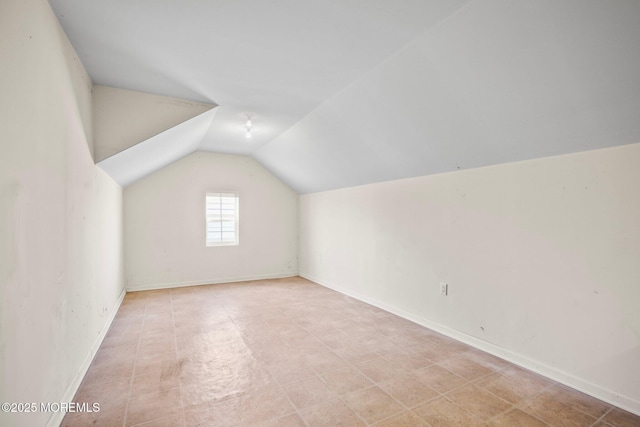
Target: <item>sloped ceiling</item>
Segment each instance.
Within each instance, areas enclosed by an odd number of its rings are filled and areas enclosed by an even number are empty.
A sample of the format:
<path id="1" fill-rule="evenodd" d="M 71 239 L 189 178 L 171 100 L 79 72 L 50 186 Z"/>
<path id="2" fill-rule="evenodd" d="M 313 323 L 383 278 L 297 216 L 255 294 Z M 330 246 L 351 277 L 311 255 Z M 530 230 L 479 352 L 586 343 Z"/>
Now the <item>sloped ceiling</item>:
<path id="1" fill-rule="evenodd" d="M 97 163 L 107 173 L 119 184 L 124 187 L 184 157 L 198 149 L 206 132 L 215 116 L 216 108 L 213 108 L 143 141 Z"/>
<path id="2" fill-rule="evenodd" d="M 604 147 L 640 142 L 640 3 L 636 0 L 515 0 L 404 0 L 278 0 L 192 1 L 152 0 L 95 2 L 82 0 L 49 0 L 94 83 L 220 105 L 197 149 L 253 156 L 301 194 L 373 182 L 455 170 Z M 244 139 L 244 113 L 253 113 L 254 139 Z"/>
<path id="3" fill-rule="evenodd" d="M 215 115 L 217 107 L 212 104 L 195 102 L 94 84 L 92 88 L 93 129 L 94 141 L 94 161 L 117 182 L 124 187 L 166 166 L 199 149 Z"/>

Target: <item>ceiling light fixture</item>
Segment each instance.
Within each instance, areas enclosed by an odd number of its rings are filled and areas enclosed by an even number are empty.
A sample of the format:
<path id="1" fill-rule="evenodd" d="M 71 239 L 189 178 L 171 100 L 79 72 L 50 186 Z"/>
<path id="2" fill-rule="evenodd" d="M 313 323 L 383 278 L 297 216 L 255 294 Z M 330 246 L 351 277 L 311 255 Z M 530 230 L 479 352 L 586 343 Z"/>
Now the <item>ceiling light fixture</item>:
<path id="1" fill-rule="evenodd" d="M 247 114 L 246 117 L 247 117 L 246 126 L 246 138 L 251 138 L 252 125 L 252 121 L 251 120 L 252 116 L 251 114 Z"/>

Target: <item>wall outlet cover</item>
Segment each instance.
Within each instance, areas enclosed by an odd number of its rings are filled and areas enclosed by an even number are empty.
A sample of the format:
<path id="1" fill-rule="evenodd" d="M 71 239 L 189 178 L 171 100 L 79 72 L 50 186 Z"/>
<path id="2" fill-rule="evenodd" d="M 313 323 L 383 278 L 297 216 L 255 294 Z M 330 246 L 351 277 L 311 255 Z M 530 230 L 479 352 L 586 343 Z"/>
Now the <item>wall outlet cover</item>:
<path id="1" fill-rule="evenodd" d="M 440 285 L 440 294 L 445 296 L 448 295 L 448 284 L 443 282 L 441 282 Z"/>

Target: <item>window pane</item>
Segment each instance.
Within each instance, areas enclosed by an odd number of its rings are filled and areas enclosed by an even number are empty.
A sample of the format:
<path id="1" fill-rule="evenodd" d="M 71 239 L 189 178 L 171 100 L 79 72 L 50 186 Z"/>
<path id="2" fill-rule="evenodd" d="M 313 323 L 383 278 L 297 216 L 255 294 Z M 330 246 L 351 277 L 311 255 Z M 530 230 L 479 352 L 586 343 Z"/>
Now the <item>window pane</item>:
<path id="1" fill-rule="evenodd" d="M 238 198 L 236 193 L 206 193 L 206 231 L 207 245 L 226 244 L 238 244 Z"/>

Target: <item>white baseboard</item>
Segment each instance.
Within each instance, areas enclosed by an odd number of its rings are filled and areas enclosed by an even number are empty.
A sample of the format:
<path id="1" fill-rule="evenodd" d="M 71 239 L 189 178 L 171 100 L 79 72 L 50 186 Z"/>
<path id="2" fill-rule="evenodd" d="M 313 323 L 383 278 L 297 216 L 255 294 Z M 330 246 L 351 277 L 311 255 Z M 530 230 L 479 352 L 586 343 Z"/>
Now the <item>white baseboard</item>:
<path id="1" fill-rule="evenodd" d="M 640 416 L 640 401 L 607 389 L 575 376 L 491 343 L 466 334 L 378 300 L 352 292 L 316 277 L 300 272 L 299 276 L 336 291 L 377 307 L 469 345 L 519 366 L 537 373 L 557 382 L 565 385 L 620 408 Z"/>
<path id="2" fill-rule="evenodd" d="M 228 283 L 250 281 L 258 280 L 275 279 L 294 277 L 298 275 L 297 273 L 285 272 L 287 273 L 278 273 L 250 276 L 243 276 L 220 278 L 205 280 L 178 282 L 156 283 L 139 285 L 127 286 L 126 290 L 129 292 L 164 289 L 182 287 Z"/>
<path id="3" fill-rule="evenodd" d="M 89 352 L 80 366 L 59 402 L 72 402 L 75 395 L 96 354 L 110 327 L 126 294 L 126 290 L 123 289 L 116 302 L 110 311 L 109 316 Z M 57 412 L 53 412 L 46 425 L 48 427 L 56 427 L 60 425 L 66 413 L 62 411 Z"/>

